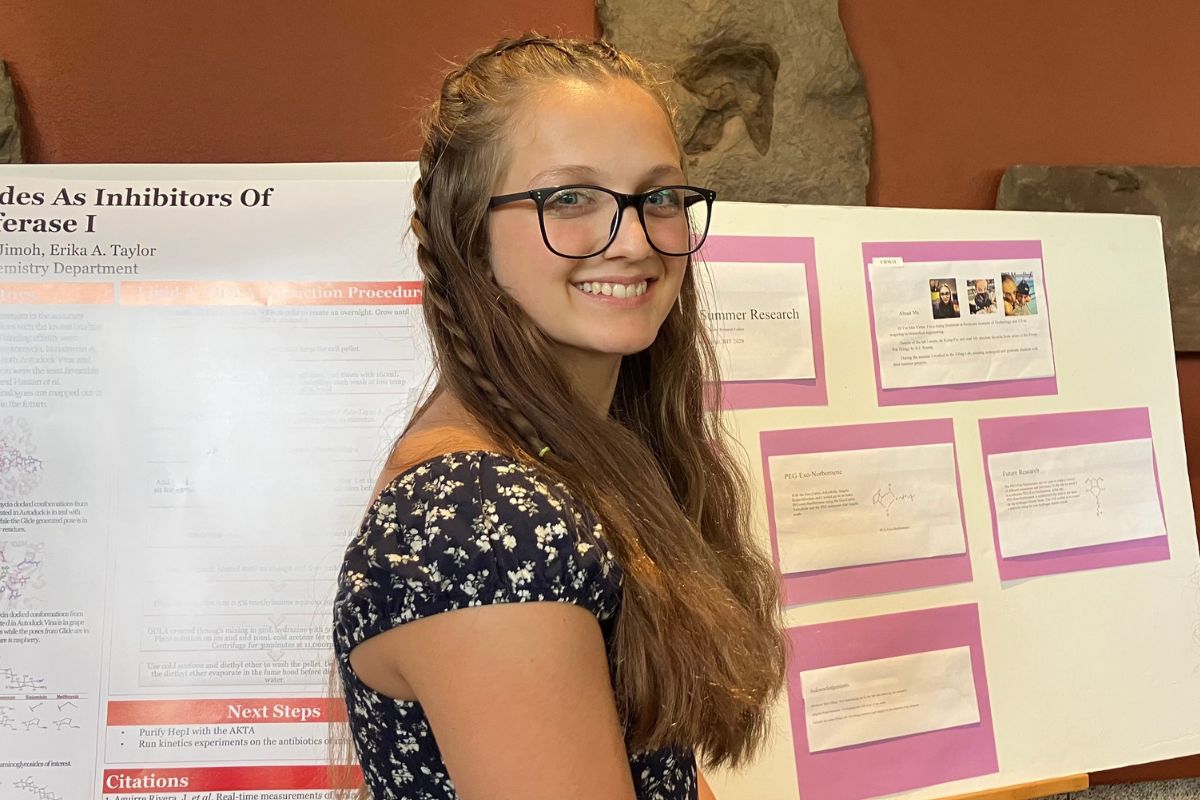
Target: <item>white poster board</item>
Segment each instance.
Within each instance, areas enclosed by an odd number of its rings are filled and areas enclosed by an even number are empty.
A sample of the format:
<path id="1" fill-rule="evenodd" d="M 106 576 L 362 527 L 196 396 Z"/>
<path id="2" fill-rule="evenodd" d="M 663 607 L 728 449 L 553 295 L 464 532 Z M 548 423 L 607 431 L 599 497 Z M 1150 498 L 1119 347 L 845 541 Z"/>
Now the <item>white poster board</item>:
<path id="1" fill-rule="evenodd" d="M 0 228 L 76 222 L 93 233 L 0 232 L 1 405 L 0 550 L 0 798 L 17 800 L 73 800 L 85 798 L 328 796 L 326 770 L 328 720 L 340 710 L 323 698 L 331 658 L 330 603 L 342 552 L 359 521 L 383 458 L 430 369 L 420 312 L 421 286 L 407 237 L 412 164 L 300 166 L 26 167 L 3 169 Z"/>
<path id="2" fill-rule="evenodd" d="M 746 770 L 710 776 L 720 800 L 820 800 L 872 796 L 934 798 L 1200 753 L 1200 639 L 1200 565 L 1183 438 L 1160 228 L 1156 217 L 722 204 L 712 223 L 721 259 L 709 259 L 710 270 L 730 269 L 737 247 L 761 248 L 763 239 L 812 239 L 818 291 L 820 385 L 733 386 L 732 415 L 753 484 L 758 531 L 781 571 L 794 661 L 766 751 Z M 785 563 L 787 523 L 803 530 L 806 519 L 855 519 L 857 535 L 872 511 L 880 521 L 902 516 L 924 488 L 899 469 L 882 472 L 877 486 L 859 488 L 851 466 L 883 449 L 947 443 L 954 447 L 966 553 L 876 565 L 864 554 L 857 565 L 811 570 Z M 901 346 L 936 346 L 952 362 L 982 345 L 949 341 L 943 330 L 1019 332 L 1036 358 L 930 364 L 923 379 L 893 382 L 880 367 L 881 282 L 898 280 L 912 274 L 893 311 L 921 309 Z M 952 695 L 963 682 L 962 670 L 872 672 L 871 708 L 863 708 L 855 677 L 875 664 L 902 664 L 969 647 L 982 723 L 965 723 L 954 702 L 940 701 L 938 714 L 893 737 L 905 715 L 921 714 L 918 700 L 893 704 L 891 692 L 919 699 L 932 672 Z M 805 693 L 820 686 L 816 676 L 841 688 L 854 712 L 827 726 L 828 694 L 805 709 Z M 1025 279 L 1040 320 L 1018 309 L 1006 320 L 1002 275 Z M 958 318 L 935 320 L 930 303 L 947 278 L 957 279 Z M 1016 527 L 1009 539 L 997 537 L 993 506 L 1002 526 L 1028 514 L 1033 503 L 1044 535 Z M 828 499 L 820 509 L 769 494 L 769 477 L 794 500 L 820 488 Z M 996 312 L 971 313 L 977 278 L 981 292 L 995 291 Z M 1087 482 L 1103 467 L 1109 483 L 1097 495 Z M 807 536 L 833 537 L 836 524 L 807 528 Z M 988 763 L 983 725 L 990 728 L 995 757 Z M 925 529 L 943 516 L 920 514 Z M 936 330 L 934 343 L 911 330 Z M 920 785 L 942 770 L 942 782 Z"/>

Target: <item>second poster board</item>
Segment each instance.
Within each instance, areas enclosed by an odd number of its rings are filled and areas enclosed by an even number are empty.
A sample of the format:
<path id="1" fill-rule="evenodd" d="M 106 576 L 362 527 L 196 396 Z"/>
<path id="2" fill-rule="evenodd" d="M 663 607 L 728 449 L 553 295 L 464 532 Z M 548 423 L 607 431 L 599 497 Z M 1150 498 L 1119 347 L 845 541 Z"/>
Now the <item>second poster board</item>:
<path id="1" fill-rule="evenodd" d="M 725 397 L 753 484 L 757 530 L 780 570 L 794 659 L 769 748 L 746 773 L 715 775 L 718 796 L 732 800 L 846 800 L 887 795 L 932 798 L 1200 752 L 1200 731 L 1184 709 L 1200 708 L 1200 647 L 1192 633 L 1200 612 L 1200 569 L 1183 441 L 1160 229 L 1154 217 L 785 206 L 723 203 L 705 249 L 712 288 L 709 312 L 726 349 L 783 348 L 798 336 L 800 358 L 727 385 Z M 768 264 L 806 279 L 777 282 L 742 268 Z M 778 286 L 794 286 L 789 297 L 804 313 L 784 316 Z"/>

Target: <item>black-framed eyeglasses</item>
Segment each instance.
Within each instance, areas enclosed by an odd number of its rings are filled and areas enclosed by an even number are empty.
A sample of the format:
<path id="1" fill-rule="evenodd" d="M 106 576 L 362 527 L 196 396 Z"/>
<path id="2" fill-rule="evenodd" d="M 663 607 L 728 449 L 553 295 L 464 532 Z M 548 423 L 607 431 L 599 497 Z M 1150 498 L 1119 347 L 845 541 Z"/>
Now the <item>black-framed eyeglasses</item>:
<path id="1" fill-rule="evenodd" d="M 658 186 L 641 193 L 628 194 L 589 184 L 572 184 L 490 197 L 489 209 L 530 198 L 536 202 L 542 237 L 549 250 L 562 257 L 580 259 L 599 255 L 615 241 L 625 209 L 631 206 L 635 208 L 649 244 L 655 251 L 668 256 L 689 256 L 701 247 L 707 235 L 716 192 L 706 188 L 683 185 Z"/>

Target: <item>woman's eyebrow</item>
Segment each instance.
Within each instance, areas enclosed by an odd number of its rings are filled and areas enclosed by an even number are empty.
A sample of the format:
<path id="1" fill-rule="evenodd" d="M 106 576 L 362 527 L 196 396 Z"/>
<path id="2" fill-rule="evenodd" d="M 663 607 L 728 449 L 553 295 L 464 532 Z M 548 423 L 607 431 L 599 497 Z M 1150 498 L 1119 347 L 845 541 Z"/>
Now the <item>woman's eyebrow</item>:
<path id="1" fill-rule="evenodd" d="M 644 174 L 643 178 L 643 182 L 652 182 L 663 178 L 669 176 L 682 179 L 683 175 L 682 171 L 678 164 L 663 164 L 653 168 Z"/>
<path id="2" fill-rule="evenodd" d="M 529 181 L 529 189 L 560 184 L 564 182 L 577 181 L 600 183 L 600 174 L 595 168 L 585 165 L 555 165 L 537 173 Z M 679 165 L 667 163 L 656 166 L 645 172 L 639 182 L 644 185 L 650 185 L 667 177 L 682 180 L 683 174 Z"/>
<path id="3" fill-rule="evenodd" d="M 563 182 L 563 180 L 581 180 L 596 181 L 598 173 L 592 167 L 584 165 L 557 165 L 538 172 L 530 179 L 529 186 L 533 188 Z"/>

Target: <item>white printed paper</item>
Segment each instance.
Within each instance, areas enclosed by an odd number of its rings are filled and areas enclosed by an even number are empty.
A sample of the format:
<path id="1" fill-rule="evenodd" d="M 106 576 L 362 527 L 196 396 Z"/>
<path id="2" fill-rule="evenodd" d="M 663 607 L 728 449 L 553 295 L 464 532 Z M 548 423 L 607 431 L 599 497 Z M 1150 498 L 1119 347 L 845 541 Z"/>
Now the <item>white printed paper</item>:
<path id="1" fill-rule="evenodd" d="M 761 381 L 815 378 L 812 333 L 805 264 L 737 263 L 709 265 L 717 300 L 709 301 L 711 307 L 701 309 L 718 352 L 722 381 Z"/>
<path id="2" fill-rule="evenodd" d="M 985 261 L 927 262 L 893 265 L 877 261 L 868 266 L 882 389 L 921 387 L 1049 377 L 1055 375 L 1041 263 L 1038 259 Z"/>
<path id="3" fill-rule="evenodd" d="M 363 512 L 379 461 L 430 366 L 420 314 L 420 277 L 402 240 L 412 183 L 406 180 L 279 180 L 277 171 L 245 166 L 243 180 L 90 180 L 17 176 L 0 182 L 4 218 L 18 221 L 0 237 L 0 461 L 0 711 L 0 796 L 8 798 L 19 784 L 30 797 L 92 798 L 100 795 L 99 771 L 115 770 L 108 788 L 135 786 L 140 765 L 182 762 L 202 772 L 205 766 L 323 761 L 329 703 L 323 699 L 330 660 L 329 605 L 342 550 Z M 258 727 L 227 711 L 248 696 L 264 711 Z M 30 774 L 19 762 L 55 763 Z"/>
<path id="4" fill-rule="evenodd" d="M 976 723 L 980 720 L 969 646 L 952 648 L 804 671 L 800 673 L 809 751 L 815 752 Z"/>
<path id="5" fill-rule="evenodd" d="M 953 450 L 951 443 L 777 456 L 768 459 L 781 568 L 788 573 L 965 553 Z"/>
<path id="6" fill-rule="evenodd" d="M 1010 557 L 1166 535 L 1153 469 L 1153 447 L 1150 438 L 1047 449 L 991 454 L 988 460 L 1002 556 Z"/>

